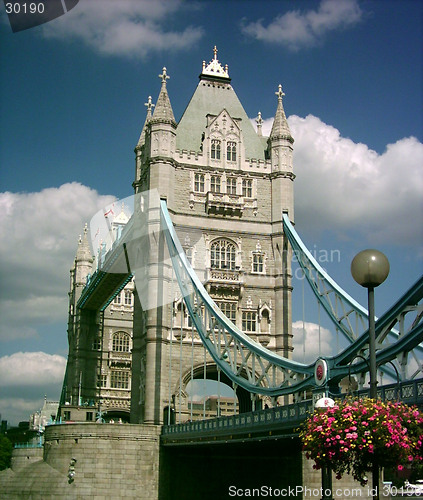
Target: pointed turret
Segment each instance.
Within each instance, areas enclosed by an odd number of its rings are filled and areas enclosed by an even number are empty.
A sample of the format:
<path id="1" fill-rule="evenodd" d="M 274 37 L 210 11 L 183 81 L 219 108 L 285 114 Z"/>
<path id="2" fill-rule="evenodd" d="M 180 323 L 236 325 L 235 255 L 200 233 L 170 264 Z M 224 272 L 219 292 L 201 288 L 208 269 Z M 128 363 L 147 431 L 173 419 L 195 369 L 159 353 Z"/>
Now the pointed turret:
<path id="1" fill-rule="evenodd" d="M 162 72 L 159 76 L 162 81 L 160 93 L 157 102 L 154 113 L 152 119 L 152 123 L 168 123 L 172 125 L 176 128 L 176 123 L 167 90 L 166 85 L 166 81 L 170 78 L 167 74 L 165 66 Z"/>
<path id="2" fill-rule="evenodd" d="M 283 210 L 287 211 L 293 221 L 293 194 L 292 183 L 295 177 L 293 170 L 293 146 L 294 140 L 291 134 L 282 102 L 283 92 L 280 84 L 276 93 L 278 100 L 277 108 L 271 132 L 268 141 L 272 172 L 272 219 L 280 223 Z"/>
<path id="3" fill-rule="evenodd" d="M 85 285 L 87 276 L 91 273 L 92 267 L 93 261 L 94 261 L 88 238 L 88 229 L 87 224 L 85 224 L 83 236 L 79 237 L 78 247 L 76 252 L 74 272 L 75 272 L 75 285 Z"/>
<path id="4" fill-rule="evenodd" d="M 278 97 L 278 103 L 276 112 L 270 136 L 270 140 L 277 139 L 285 139 L 292 143 L 294 142 L 289 127 L 283 106 L 282 98 L 285 94 L 282 90 L 282 85 L 279 85 L 279 90 L 275 93 Z"/>
<path id="5" fill-rule="evenodd" d="M 145 142 L 145 136 L 147 124 L 149 123 L 152 117 L 152 109 L 155 105 L 152 102 L 152 97 L 150 96 L 149 95 L 147 103 L 143 103 L 147 108 L 147 113 L 143 128 L 135 150 L 140 149 Z"/>
<path id="6" fill-rule="evenodd" d="M 148 137 L 146 136 L 145 157 L 143 161 L 149 170 L 149 189 L 158 189 L 162 197 L 167 197 L 171 190 L 171 185 L 167 186 L 163 185 L 164 170 L 169 168 L 168 163 L 173 160 L 175 152 L 176 132 L 177 127 L 167 90 L 167 81 L 170 77 L 167 74 L 165 66 L 162 72 L 159 76 L 161 80 L 161 89 L 158 97 L 153 115 L 148 125 Z M 169 181 L 173 174 L 168 171 Z M 141 188 L 142 183 L 140 183 L 136 190 Z"/>
<path id="7" fill-rule="evenodd" d="M 134 150 L 135 154 L 135 164 L 136 169 L 135 174 L 135 179 L 133 184 L 135 191 L 141 177 L 142 163 L 143 146 L 145 145 L 148 125 L 152 118 L 152 108 L 155 106 L 152 102 L 151 96 L 149 95 L 147 103 L 143 104 L 147 107 L 147 115 L 137 144 Z"/>

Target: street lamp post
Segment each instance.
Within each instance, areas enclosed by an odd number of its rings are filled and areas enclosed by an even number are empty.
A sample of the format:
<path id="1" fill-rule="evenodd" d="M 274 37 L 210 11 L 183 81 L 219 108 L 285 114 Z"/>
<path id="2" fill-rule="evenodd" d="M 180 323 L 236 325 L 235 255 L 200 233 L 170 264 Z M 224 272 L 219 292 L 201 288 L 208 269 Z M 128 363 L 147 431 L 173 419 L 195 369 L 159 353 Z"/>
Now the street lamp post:
<path id="1" fill-rule="evenodd" d="M 377 377 L 376 354 L 375 323 L 374 289 L 385 281 L 389 273 L 390 268 L 388 259 L 382 252 L 372 249 L 362 251 L 355 256 L 351 264 L 351 274 L 356 282 L 368 290 L 368 310 L 369 332 L 370 398 L 377 399 Z M 373 481 L 373 489 L 376 493 L 376 499 L 379 499 L 379 467 L 374 462 L 372 471 Z"/>
<path id="2" fill-rule="evenodd" d="M 322 500 L 333 500 L 332 491 L 332 473 L 331 469 L 327 465 L 323 465 L 321 470 L 322 486 Z M 335 404 L 334 400 L 328 397 L 322 397 L 316 402 L 315 406 L 315 410 L 320 413 L 325 411 L 329 408 L 332 408 Z"/>

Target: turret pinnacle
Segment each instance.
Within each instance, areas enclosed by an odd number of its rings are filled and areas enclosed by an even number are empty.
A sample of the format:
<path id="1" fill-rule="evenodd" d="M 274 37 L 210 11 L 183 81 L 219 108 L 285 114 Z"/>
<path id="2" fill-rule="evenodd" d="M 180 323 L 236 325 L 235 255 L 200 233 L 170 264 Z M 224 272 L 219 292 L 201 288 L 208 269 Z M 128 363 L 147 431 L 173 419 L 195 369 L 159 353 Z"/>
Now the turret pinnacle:
<path id="1" fill-rule="evenodd" d="M 161 89 L 156 105 L 154 113 L 151 121 L 155 123 L 159 122 L 170 123 L 176 127 L 176 123 L 167 90 L 166 85 L 166 81 L 170 78 L 167 74 L 165 66 L 162 73 L 158 76 L 162 79 Z"/>
<path id="2" fill-rule="evenodd" d="M 285 94 L 282 90 L 282 85 L 279 85 L 278 91 L 275 93 L 278 97 L 278 104 L 270 136 L 271 139 L 281 138 L 286 139 L 293 144 L 294 140 L 291 134 L 283 107 L 282 98 Z"/>
<path id="3" fill-rule="evenodd" d="M 143 104 L 147 107 L 147 114 L 143 128 L 139 139 L 136 148 L 139 148 L 144 144 L 145 140 L 145 133 L 146 127 L 149 121 L 151 120 L 152 116 L 152 109 L 155 105 L 152 103 L 152 99 L 150 95 L 148 98 L 148 102 Z"/>
<path id="4" fill-rule="evenodd" d="M 91 250 L 87 235 L 88 231 L 88 226 L 85 224 L 83 236 L 80 235 L 76 255 L 75 262 L 87 262 L 92 263 L 93 259 Z"/>
<path id="5" fill-rule="evenodd" d="M 261 137 L 262 135 L 262 126 L 263 122 L 261 112 L 259 111 L 256 119 L 257 127 L 257 135 Z"/>

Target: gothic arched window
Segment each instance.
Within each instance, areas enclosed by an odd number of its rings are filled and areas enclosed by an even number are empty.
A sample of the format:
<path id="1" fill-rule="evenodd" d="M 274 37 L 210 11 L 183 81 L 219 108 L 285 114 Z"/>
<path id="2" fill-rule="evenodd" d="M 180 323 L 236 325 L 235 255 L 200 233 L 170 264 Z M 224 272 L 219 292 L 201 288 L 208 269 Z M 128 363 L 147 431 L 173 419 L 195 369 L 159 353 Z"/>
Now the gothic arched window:
<path id="1" fill-rule="evenodd" d="M 227 160 L 230 161 L 236 161 L 236 142 L 230 141 L 227 144 Z"/>
<path id="2" fill-rule="evenodd" d="M 234 244 L 230 240 L 220 239 L 211 244 L 211 267 L 217 269 L 224 269 L 235 270 L 236 249 Z"/>
<path id="3" fill-rule="evenodd" d="M 220 141 L 216 139 L 212 139 L 211 144 L 211 158 L 214 159 L 220 160 L 221 156 L 221 143 Z"/>
<path id="4" fill-rule="evenodd" d="M 130 335 L 124 332 L 118 332 L 113 335 L 113 339 L 112 350 L 116 352 L 129 352 L 130 350 Z"/>
<path id="5" fill-rule="evenodd" d="M 132 291 L 128 290 L 125 290 L 124 295 L 124 304 L 128 306 L 132 306 Z"/>

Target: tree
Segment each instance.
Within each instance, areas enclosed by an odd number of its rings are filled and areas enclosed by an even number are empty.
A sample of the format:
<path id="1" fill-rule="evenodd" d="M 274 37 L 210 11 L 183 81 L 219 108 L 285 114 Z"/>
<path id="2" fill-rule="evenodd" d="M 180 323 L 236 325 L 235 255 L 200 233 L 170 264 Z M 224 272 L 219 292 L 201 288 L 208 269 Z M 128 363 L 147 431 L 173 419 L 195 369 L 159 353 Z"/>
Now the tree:
<path id="1" fill-rule="evenodd" d="M 11 442 L 8 438 L 3 435 L 0 435 L 0 470 L 3 470 L 9 467 L 10 467 L 11 460 L 12 454 L 13 446 Z"/>

